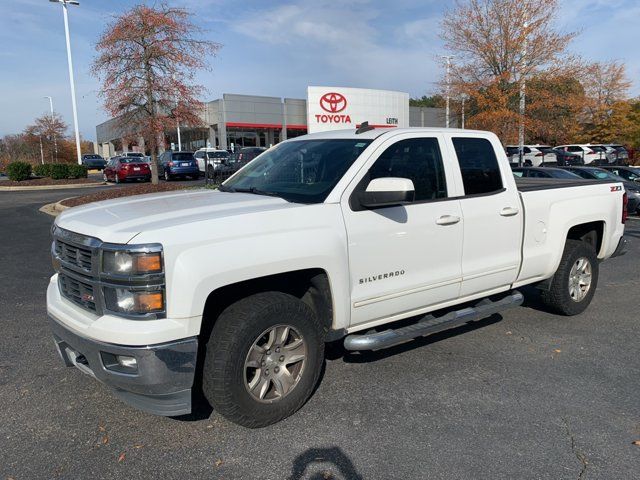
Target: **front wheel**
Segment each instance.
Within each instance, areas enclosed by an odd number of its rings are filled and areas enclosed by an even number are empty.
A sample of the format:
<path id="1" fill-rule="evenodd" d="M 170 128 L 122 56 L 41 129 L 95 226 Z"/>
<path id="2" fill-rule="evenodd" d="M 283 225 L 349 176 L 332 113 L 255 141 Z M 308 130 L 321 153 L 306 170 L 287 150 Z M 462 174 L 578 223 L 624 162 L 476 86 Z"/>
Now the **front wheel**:
<path id="1" fill-rule="evenodd" d="M 597 285 L 599 273 L 599 265 L 596 253 L 592 245 L 583 241 L 575 240 L 567 240 L 560 264 L 554 276 L 549 291 L 542 291 L 542 299 L 545 305 L 558 313 L 569 316 L 581 313 L 588 307 L 594 295 Z"/>
<path id="2" fill-rule="evenodd" d="M 233 304 L 224 311 L 217 320 L 207 343 L 203 374 L 203 392 L 214 409 L 233 422 L 249 428 L 263 427 L 277 422 L 296 412 L 310 397 L 318 381 L 324 360 L 324 341 L 321 327 L 309 306 L 291 295 L 279 292 L 266 292 L 250 296 Z"/>

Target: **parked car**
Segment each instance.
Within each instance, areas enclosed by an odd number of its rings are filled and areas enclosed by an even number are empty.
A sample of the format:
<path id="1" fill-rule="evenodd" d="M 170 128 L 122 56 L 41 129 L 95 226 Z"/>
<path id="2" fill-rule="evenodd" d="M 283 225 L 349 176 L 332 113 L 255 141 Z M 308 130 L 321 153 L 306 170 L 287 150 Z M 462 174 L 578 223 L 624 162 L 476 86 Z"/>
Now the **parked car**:
<path id="1" fill-rule="evenodd" d="M 628 181 L 632 181 L 640 184 L 640 167 L 626 166 L 604 166 L 600 168 L 605 169 L 610 172 L 623 178 Z"/>
<path id="2" fill-rule="evenodd" d="M 227 150 L 223 150 L 211 148 L 203 148 L 198 150 L 193 154 L 198 164 L 198 167 L 201 173 L 205 173 L 206 166 L 209 170 L 208 177 L 213 179 L 215 170 L 219 168 L 226 163 L 230 156 L 230 154 Z"/>
<path id="3" fill-rule="evenodd" d="M 556 155 L 556 166 L 575 166 L 584 165 L 584 161 L 581 155 L 577 153 L 564 150 L 556 147 L 552 149 Z"/>
<path id="4" fill-rule="evenodd" d="M 252 160 L 259 155 L 268 149 L 264 147 L 245 147 L 240 150 L 238 157 L 238 161 L 246 164 Z"/>
<path id="5" fill-rule="evenodd" d="M 145 181 L 150 181 L 151 177 L 151 173 L 149 165 L 143 159 L 135 157 L 123 157 L 118 156 L 110 158 L 103 171 L 103 177 L 104 181 L 112 181 L 116 183 L 125 182 L 130 180 Z"/>
<path id="6" fill-rule="evenodd" d="M 158 159 L 158 164 L 159 174 L 163 175 L 165 180 L 169 181 L 177 177 L 198 179 L 200 175 L 200 172 L 193 152 L 187 151 L 165 151 Z"/>
<path id="7" fill-rule="evenodd" d="M 629 160 L 629 154 L 625 147 L 619 144 L 606 144 L 602 146 L 606 149 L 606 155 L 610 165 L 626 165 Z"/>
<path id="8" fill-rule="evenodd" d="M 94 169 L 103 170 L 105 167 L 107 162 L 105 160 L 101 155 L 95 154 L 84 154 L 81 158 L 82 164 L 89 169 Z"/>
<path id="9" fill-rule="evenodd" d="M 493 133 L 446 129 L 357 129 L 300 136 L 281 143 L 261 155 L 215 190 L 189 190 L 110 200 L 62 212 L 54 221 L 52 253 L 56 272 L 47 286 L 47 310 L 57 349 L 65 365 L 74 366 L 110 387 L 120 399 L 148 412 L 168 416 L 191 414 L 193 393 L 199 386 L 215 411 L 234 422 L 252 428 L 268 426 L 293 414 L 311 397 L 322 375 L 326 342 L 341 342 L 346 350 L 379 350 L 477 320 L 521 304 L 524 296 L 515 289 L 529 284 L 539 287 L 544 305 L 561 315 L 577 315 L 587 308 L 597 290 L 600 262 L 625 251 L 626 196 L 617 180 L 556 182 L 533 178 L 518 186 L 497 137 Z M 75 398 L 78 380 L 52 386 Z M 490 354 L 492 346 L 474 345 Z"/>
<path id="10" fill-rule="evenodd" d="M 566 170 L 560 168 L 546 167 L 516 167 L 512 168 L 512 172 L 516 177 L 525 178 L 551 178 L 574 179 L 579 179 L 582 178 Z"/>
<path id="11" fill-rule="evenodd" d="M 633 181 L 628 180 L 621 176 L 615 174 L 607 169 L 595 167 L 565 167 L 565 169 L 585 179 L 618 181 L 623 184 L 628 197 L 628 211 L 640 214 L 640 184 Z"/>
<path id="12" fill-rule="evenodd" d="M 594 166 L 602 164 L 603 162 L 608 163 L 605 148 L 601 146 L 588 144 L 571 144 L 569 145 L 562 145 L 554 147 L 555 150 L 561 150 L 577 154 L 582 157 L 584 164 L 587 165 L 593 164 Z"/>
<path id="13" fill-rule="evenodd" d="M 537 167 L 544 163 L 548 163 L 549 162 L 554 163 L 557 161 L 556 154 L 550 146 L 540 145 L 523 145 L 523 166 L 532 166 Z M 506 152 L 511 164 L 519 165 L 519 146 L 510 145 L 506 147 Z"/>

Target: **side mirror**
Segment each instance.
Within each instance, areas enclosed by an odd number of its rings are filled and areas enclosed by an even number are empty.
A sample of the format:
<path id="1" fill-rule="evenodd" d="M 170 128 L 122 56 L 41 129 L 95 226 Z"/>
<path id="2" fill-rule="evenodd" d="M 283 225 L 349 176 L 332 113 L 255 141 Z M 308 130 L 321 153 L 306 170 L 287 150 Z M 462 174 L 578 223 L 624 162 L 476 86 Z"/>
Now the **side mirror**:
<path id="1" fill-rule="evenodd" d="M 378 208 L 402 205 L 414 201 L 415 195 L 415 189 L 412 180 L 404 178 L 392 177 L 378 178 L 371 180 L 367 187 L 365 192 L 361 192 L 359 196 L 361 205 L 367 208 Z"/>

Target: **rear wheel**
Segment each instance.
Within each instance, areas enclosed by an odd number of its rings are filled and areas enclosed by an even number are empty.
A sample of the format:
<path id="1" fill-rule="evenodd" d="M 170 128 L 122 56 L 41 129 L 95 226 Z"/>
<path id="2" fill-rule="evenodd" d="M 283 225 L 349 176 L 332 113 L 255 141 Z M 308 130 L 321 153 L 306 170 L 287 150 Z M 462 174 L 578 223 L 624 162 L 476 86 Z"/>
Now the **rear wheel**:
<path id="1" fill-rule="evenodd" d="M 291 295 L 279 292 L 266 292 L 253 295 L 241 300 L 227 308 L 217 320 L 207 344 L 203 375 L 203 391 L 214 409 L 233 422 L 251 428 L 263 427 L 277 422 L 296 412 L 310 397 L 318 380 L 324 360 L 324 343 L 322 330 L 312 310 L 307 305 Z"/>
<path id="2" fill-rule="evenodd" d="M 548 307 L 557 312 L 566 315 L 576 315 L 583 312 L 589 305 L 594 295 L 597 285 L 599 273 L 599 266 L 597 256 L 593 246 L 585 242 L 576 240 L 567 240 L 560 264 L 553 278 L 550 289 L 542 292 L 542 300 Z"/>

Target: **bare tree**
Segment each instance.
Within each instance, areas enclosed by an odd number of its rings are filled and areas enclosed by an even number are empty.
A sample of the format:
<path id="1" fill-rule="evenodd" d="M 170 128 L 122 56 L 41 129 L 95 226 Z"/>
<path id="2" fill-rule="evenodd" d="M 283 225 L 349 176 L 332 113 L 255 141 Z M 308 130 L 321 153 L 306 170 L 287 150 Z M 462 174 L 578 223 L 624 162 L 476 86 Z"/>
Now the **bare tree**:
<path id="1" fill-rule="evenodd" d="M 92 71 L 102 82 L 101 94 L 107 111 L 112 115 L 119 118 L 119 127 L 123 130 L 134 132 L 143 137 L 151 152 L 152 182 L 158 183 L 157 161 L 158 148 L 163 140 L 159 140 L 166 128 L 175 128 L 176 121 L 188 126 L 199 126 L 202 122 L 200 114 L 205 106 L 197 99 L 203 92 L 203 87 L 193 83 L 196 70 L 207 68 L 206 57 L 214 54 L 221 47 L 217 43 L 200 38 L 203 32 L 191 19 L 191 15 L 186 9 L 169 7 L 163 4 L 158 7 L 138 5 L 118 16 L 110 23 L 96 45 L 98 54 L 93 63 Z"/>

